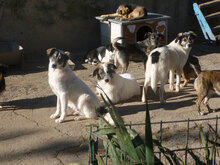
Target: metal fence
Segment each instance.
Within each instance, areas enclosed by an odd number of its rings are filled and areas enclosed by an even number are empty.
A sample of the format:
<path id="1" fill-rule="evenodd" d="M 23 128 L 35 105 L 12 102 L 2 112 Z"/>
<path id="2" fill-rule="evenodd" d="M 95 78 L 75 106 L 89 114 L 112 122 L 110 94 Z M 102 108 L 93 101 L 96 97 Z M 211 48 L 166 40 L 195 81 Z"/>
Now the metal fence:
<path id="1" fill-rule="evenodd" d="M 176 123 L 174 124 L 180 123 L 184 123 L 186 124 L 185 137 L 185 147 L 176 149 L 170 149 L 171 152 L 184 152 L 184 159 L 186 164 L 188 164 L 189 156 L 189 151 L 193 151 L 197 150 L 198 151 L 203 149 L 206 147 L 190 147 L 189 144 L 190 125 L 190 123 L 195 122 L 193 123 L 198 122 L 209 121 L 213 132 L 214 132 L 214 136 L 218 137 L 218 121 L 220 118 L 219 116 L 215 116 L 217 117 L 210 118 L 196 119 L 180 120 L 172 121 L 168 121 L 152 122 L 151 125 L 158 125 L 159 127 L 159 135 L 158 140 L 159 138 L 160 143 L 163 143 L 163 127 L 168 124 L 171 124 Z M 91 140 L 92 138 L 90 137 L 90 147 L 89 150 L 90 160 L 95 160 L 95 154 L 93 153 L 96 149 L 98 150 L 98 138 L 96 139 L 97 141 Z M 145 123 L 132 124 L 130 121 L 130 123 L 125 125 L 128 126 L 126 127 L 133 128 L 137 126 L 145 126 Z M 215 149 L 213 164 L 220 164 L 220 161 L 218 157 L 217 159 L 217 154 Z M 155 154 L 158 154 L 160 160 L 163 162 L 162 159 L 162 155 L 160 151 L 158 150 L 159 151 L 154 151 Z M 106 165 L 107 165 L 107 161 L 108 153 L 105 153 L 105 161 Z M 91 135 L 93 131 L 91 126 L 90 132 L 90 136 L 91 136 Z M 93 165 L 94 164 L 90 162 L 91 165 Z M 207 148 L 211 148 L 211 145 L 210 147 Z"/>

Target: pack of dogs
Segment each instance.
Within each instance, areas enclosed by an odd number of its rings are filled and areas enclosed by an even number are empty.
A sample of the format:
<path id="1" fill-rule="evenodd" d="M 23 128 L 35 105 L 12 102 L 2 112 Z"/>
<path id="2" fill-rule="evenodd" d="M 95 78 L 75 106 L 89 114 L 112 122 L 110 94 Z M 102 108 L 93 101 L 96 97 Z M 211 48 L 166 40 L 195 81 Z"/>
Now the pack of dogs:
<path id="1" fill-rule="evenodd" d="M 127 101 L 135 96 L 141 96 L 140 102 L 147 102 L 147 97 L 148 86 L 150 86 L 156 95 L 159 86 L 159 100 L 162 105 L 166 103 L 164 96 L 165 92 L 164 86 L 168 81 L 170 90 L 180 91 L 180 87 L 183 88 L 187 86 L 191 78 L 195 78 L 194 87 L 197 93 L 196 108 L 200 115 L 206 114 L 200 110 L 202 101 L 209 113 L 216 111 L 210 108 L 208 102 L 214 92 L 220 95 L 220 72 L 212 71 L 202 71 L 198 58 L 189 54 L 197 36 L 193 31 L 178 33 L 173 41 L 166 45 L 161 45 L 159 40 L 163 39 L 163 35 L 153 32 L 149 32 L 145 35 L 144 40 L 133 43 L 123 43 L 124 37 L 117 37 L 109 44 L 90 50 L 86 53 L 85 62 L 94 66 L 93 75 L 97 82 L 96 87 L 96 93 L 91 90 L 74 72 L 68 64 L 68 60 L 70 60 L 70 52 L 54 48 L 47 49 L 46 53 L 49 59 L 48 74 L 48 82 L 51 89 L 57 97 L 56 111 L 49 118 L 54 119 L 56 123 L 60 123 L 64 121 L 69 106 L 73 110 L 74 120 L 79 120 L 91 118 L 95 119 L 101 116 L 112 125 L 114 125 L 114 121 L 100 96 L 106 100 L 109 98 L 113 104 L 116 104 Z M 111 14 L 102 15 L 103 22 L 111 18 L 128 21 L 147 17 L 147 10 L 142 6 L 120 5 L 115 13 Z M 145 79 L 143 89 L 132 74 L 127 73 L 130 61 L 138 61 L 143 63 L 143 70 L 145 73 Z M 0 94 L 5 90 L 5 76 L 7 67 L 0 63 Z M 182 75 L 184 82 L 180 84 Z M 122 73 L 117 73 L 119 67 Z M 176 80 L 174 85 L 174 76 Z"/>
<path id="2" fill-rule="evenodd" d="M 158 87 L 158 82 L 160 82 L 159 89 L 159 97 L 161 105 L 166 103 L 164 96 L 165 92 L 164 87 L 169 79 L 169 89 L 178 92 L 180 91 L 180 87 L 186 87 L 192 78 L 195 78 L 194 87 L 197 94 L 196 106 L 199 114 L 204 116 L 204 113 L 199 109 L 202 101 L 207 108 L 209 113 L 216 111 L 209 107 L 208 101 L 214 92 L 220 95 L 220 73 L 212 71 L 201 71 L 201 67 L 198 58 L 192 55 L 189 55 L 197 35 L 192 31 L 177 34 L 176 38 L 167 45 L 161 45 L 160 40 L 164 37 L 160 34 L 147 32 L 146 37 L 143 41 L 139 41 L 135 43 L 120 43 L 117 41 L 125 39 L 122 37 L 117 37 L 109 45 L 103 46 L 90 50 L 86 56 L 86 62 L 90 64 L 94 65 L 93 76 L 97 80 L 96 89 L 96 94 L 79 78 L 74 73 L 69 67 L 67 63 L 70 54 L 69 52 L 53 48 L 48 49 L 47 53 L 49 57 L 49 63 L 48 78 L 49 84 L 52 90 L 57 97 L 57 108 L 55 113 L 50 116 L 50 118 L 58 118 L 55 120 L 58 124 L 63 121 L 66 114 L 67 106 L 73 109 L 75 117 L 74 119 L 77 120 L 88 118 L 97 118 L 100 114 L 114 126 L 114 123 L 100 96 L 101 94 L 106 101 L 108 97 L 114 105 L 115 104 L 128 101 L 135 96 L 142 96 L 142 102 L 146 102 L 146 97 L 149 85 L 153 90 L 156 95 Z M 145 79 L 143 89 L 132 74 L 126 73 L 131 60 L 138 60 L 144 64 Z M 122 69 L 121 73 L 117 73 L 119 67 L 123 68 Z M 183 78 L 184 82 L 180 85 L 181 75 Z M 174 77 L 176 77 L 176 82 L 174 86 Z"/>

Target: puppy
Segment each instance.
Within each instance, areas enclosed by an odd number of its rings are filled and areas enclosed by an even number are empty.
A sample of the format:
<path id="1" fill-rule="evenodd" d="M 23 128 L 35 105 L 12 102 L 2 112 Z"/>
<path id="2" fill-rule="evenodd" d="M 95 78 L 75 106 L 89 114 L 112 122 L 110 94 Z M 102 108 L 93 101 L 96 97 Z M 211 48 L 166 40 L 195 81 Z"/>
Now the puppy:
<path id="1" fill-rule="evenodd" d="M 196 78 L 197 76 L 197 75 L 191 65 L 194 65 L 197 69 L 201 71 L 201 66 L 200 66 L 198 58 L 197 58 L 194 56 L 189 56 L 187 61 L 183 68 L 183 71 L 182 76 L 184 80 L 184 83 L 180 85 L 182 86 L 180 87 L 186 87 L 190 80 L 190 78 Z"/>
<path id="2" fill-rule="evenodd" d="M 104 19 L 101 21 L 105 21 L 111 18 L 114 18 L 120 20 L 128 20 L 128 21 L 137 19 L 146 18 L 147 16 L 147 12 L 146 8 L 142 7 L 142 6 L 126 5 L 120 5 L 116 11 L 116 13 L 103 15 L 100 16 Z"/>
<path id="3" fill-rule="evenodd" d="M 161 104 L 165 104 L 164 95 L 164 86 L 167 81 L 168 70 L 169 71 L 170 71 L 169 77 L 170 76 L 169 82 L 170 84 L 170 89 L 173 90 L 174 88 L 174 72 L 176 72 L 176 91 L 178 92 L 180 88 L 180 77 L 182 73 L 183 69 L 184 66 L 188 58 L 189 54 L 190 51 L 194 42 L 194 39 L 196 36 L 195 32 L 189 31 L 190 32 L 179 33 L 175 39 L 169 44 L 165 46 L 154 49 L 150 54 L 147 62 L 147 66 L 145 74 L 145 81 L 143 89 L 142 102 L 146 101 L 145 95 L 146 97 L 147 89 L 148 85 L 151 84 L 151 87 L 156 94 L 157 87 L 157 83 L 160 81 L 161 82 L 160 89 L 159 94 L 160 92 L 160 100 Z"/>
<path id="4" fill-rule="evenodd" d="M 96 65 L 101 62 L 113 62 L 114 60 L 114 54 L 115 52 L 113 47 L 112 44 L 108 44 L 110 45 L 102 46 L 101 46 L 95 49 L 89 51 L 86 56 L 85 62 L 93 65 Z"/>
<path id="5" fill-rule="evenodd" d="M 57 108 L 55 113 L 49 117 L 53 119 L 58 117 L 61 110 L 61 114 L 59 118 L 54 121 L 57 123 L 61 123 L 66 115 L 67 106 L 71 107 L 75 111 L 74 115 L 81 115 L 74 118 L 76 120 L 87 118 L 97 118 L 97 110 L 100 110 L 100 106 L 101 104 L 98 98 L 86 84 L 73 73 L 69 66 L 67 62 L 69 59 L 69 52 L 60 50 L 55 48 L 51 48 L 47 50 L 48 57 L 49 55 L 49 60 L 48 79 L 50 87 L 57 97 Z M 110 117 L 110 115 L 107 116 Z"/>
<path id="6" fill-rule="evenodd" d="M 154 49 L 160 46 L 162 46 L 160 42 L 162 38 L 163 39 L 164 37 L 165 36 L 159 33 L 149 32 L 145 34 L 144 37 L 145 39 L 142 41 L 138 41 L 137 43 L 140 48 L 140 49 L 144 50 L 144 51 L 147 55 L 148 57 L 150 53 L 153 49 Z"/>
<path id="7" fill-rule="evenodd" d="M 120 37 L 117 37 L 119 38 L 114 39 L 112 44 L 116 52 L 115 53 L 114 64 L 118 67 L 119 65 L 122 66 L 122 73 L 124 73 L 126 72 L 129 65 L 129 61 L 132 60 L 140 60 L 142 61 L 144 65 L 144 70 L 145 68 L 146 63 L 147 59 L 147 55 L 146 54 L 152 49 L 158 46 L 159 44 L 159 40 L 162 39 L 162 35 L 161 34 L 153 33 L 149 33 L 151 32 L 147 33 L 147 37 L 145 40 L 137 42 L 138 43 L 121 43 L 123 44 L 116 42 L 119 40 L 124 38 Z"/>
<path id="8" fill-rule="evenodd" d="M 208 103 L 208 101 L 214 93 L 218 93 L 216 94 L 220 95 L 220 72 L 210 71 L 203 72 L 199 69 L 193 65 L 191 65 L 198 77 L 195 79 L 194 83 L 194 87 L 195 89 L 197 94 L 197 98 L 196 102 L 197 110 L 200 115 L 204 115 L 203 111 L 202 113 L 200 107 L 202 101 L 210 113 L 214 111 L 215 111 L 215 109 L 211 109 Z"/>
<path id="9" fill-rule="evenodd" d="M 114 64 L 110 63 L 100 63 L 95 69 L 93 73 L 93 77 L 96 76 L 98 81 L 97 86 L 97 90 L 99 94 L 103 94 L 104 97 L 103 90 L 106 94 L 114 104 L 123 101 L 127 100 L 133 97 L 133 96 L 140 95 L 140 87 L 135 78 L 130 74 L 117 74 L 115 71 L 116 67 Z"/>

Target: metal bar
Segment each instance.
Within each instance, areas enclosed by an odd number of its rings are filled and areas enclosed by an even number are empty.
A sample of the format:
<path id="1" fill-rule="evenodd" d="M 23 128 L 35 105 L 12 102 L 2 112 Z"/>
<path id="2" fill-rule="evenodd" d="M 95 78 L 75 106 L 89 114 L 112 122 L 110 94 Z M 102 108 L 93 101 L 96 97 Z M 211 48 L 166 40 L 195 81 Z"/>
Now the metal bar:
<path id="1" fill-rule="evenodd" d="M 170 124 L 175 123 L 188 122 L 188 120 L 176 120 L 178 121 L 163 121 L 163 124 Z M 189 120 L 191 122 L 200 121 L 211 120 L 216 119 L 216 117 L 212 118 L 195 119 Z M 132 124 L 132 126 L 136 126 L 145 125 L 145 123 L 139 123 L 135 124 Z M 160 124 L 160 122 L 153 122 L 150 124 Z M 125 124 L 125 126 L 129 126 L 129 124 Z M 217 117 L 219 120 L 220 118 L 220 116 Z"/>
<path id="2" fill-rule="evenodd" d="M 107 150 L 105 154 L 105 165 L 107 165 L 108 153 L 108 140 L 106 144 L 107 144 L 106 150 Z"/>
<path id="3" fill-rule="evenodd" d="M 162 125 L 163 123 L 161 119 L 160 126 L 160 142 L 162 145 Z M 161 161 L 161 152 L 159 152 L 159 158 Z"/>
<path id="4" fill-rule="evenodd" d="M 185 154 L 185 164 L 187 164 L 187 158 L 188 150 L 188 146 L 189 132 L 189 121 L 190 121 L 188 118 L 187 126 L 186 137 L 186 141 Z"/>
<path id="5" fill-rule="evenodd" d="M 92 126 L 90 126 L 90 130 L 89 141 L 89 150 L 88 148 L 89 156 L 88 165 L 92 164 L 91 163 L 91 138 Z"/>
<path id="6" fill-rule="evenodd" d="M 218 133 L 217 135 L 218 131 L 218 116 L 216 116 L 216 126 L 215 137 L 215 141 L 217 141 L 217 139 Z M 216 149 L 215 147 L 214 158 L 214 164 L 216 164 Z"/>
<path id="7" fill-rule="evenodd" d="M 131 129 L 132 125 L 130 120 L 129 125 L 130 130 Z"/>
<path id="8" fill-rule="evenodd" d="M 199 150 L 208 148 L 212 148 L 214 146 L 212 145 L 213 146 L 203 147 L 189 148 L 188 147 L 188 151 L 191 150 Z M 187 149 L 185 148 L 180 148 L 182 149 L 169 150 L 173 152 L 185 151 Z M 155 151 L 154 153 L 159 153 L 159 151 Z"/>

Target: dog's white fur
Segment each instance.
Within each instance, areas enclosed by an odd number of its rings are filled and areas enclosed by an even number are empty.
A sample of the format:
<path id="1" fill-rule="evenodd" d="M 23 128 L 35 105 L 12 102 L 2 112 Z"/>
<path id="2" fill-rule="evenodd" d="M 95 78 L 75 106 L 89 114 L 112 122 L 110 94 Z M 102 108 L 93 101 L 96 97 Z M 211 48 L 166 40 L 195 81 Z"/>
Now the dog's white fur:
<path id="1" fill-rule="evenodd" d="M 102 62 L 100 63 L 105 63 L 109 62 L 114 63 L 114 61 L 115 49 L 113 52 L 108 50 L 107 48 L 106 50 L 105 55 L 102 59 L 101 55 L 98 55 L 98 59 Z"/>
<path id="2" fill-rule="evenodd" d="M 74 110 L 76 112 L 73 114 L 81 115 L 74 118 L 76 120 L 78 120 L 86 118 L 97 118 L 96 110 L 101 107 L 101 102 L 92 90 L 80 79 L 74 74 L 68 64 L 67 64 L 63 67 L 59 67 L 55 69 L 52 67 L 53 63 L 53 62 L 50 58 L 48 73 L 48 78 L 49 84 L 53 92 L 56 94 L 57 98 L 57 108 L 55 113 L 50 116 L 50 118 L 57 118 L 59 115 L 61 110 L 61 114 L 59 118 L 54 121 L 57 123 L 59 123 L 63 121 L 65 116 L 66 116 L 66 112 L 67 106 L 68 106 Z M 114 123 L 111 118 L 110 115 L 106 115 L 105 119 L 111 123 L 112 124 Z"/>
<path id="3" fill-rule="evenodd" d="M 101 94 L 101 92 L 105 98 L 105 94 L 107 95 L 114 104 L 119 102 L 127 100 L 133 97 L 133 96 L 140 95 L 141 89 L 140 91 L 140 87 L 135 78 L 135 77 L 130 74 L 124 73 L 126 74 L 122 74 L 112 73 L 111 77 L 107 72 L 107 70 L 106 63 L 104 64 L 100 64 L 103 69 L 105 73 L 105 75 L 104 79 L 98 81 L 97 84 L 98 87 L 97 88 L 98 93 Z M 105 79 L 109 79 L 109 82 L 105 82 Z M 104 94 L 103 94 L 103 90 L 106 93 Z M 102 90 L 101 91 L 99 87 L 101 87 Z"/>
<path id="4" fill-rule="evenodd" d="M 157 88 L 157 84 L 160 80 L 160 84 L 161 83 L 159 92 L 160 96 L 160 100 L 161 104 L 165 104 L 164 95 L 164 86 L 167 81 L 168 75 L 168 71 L 169 73 L 169 79 L 170 89 L 173 90 L 174 88 L 174 73 L 176 73 L 176 91 L 178 92 L 180 89 L 180 82 L 181 74 L 183 70 L 183 68 L 188 58 L 191 48 L 187 43 L 185 47 L 184 48 L 181 44 L 180 46 L 179 40 L 177 43 L 174 39 L 171 43 L 163 47 L 161 47 L 154 49 L 150 54 L 147 63 L 145 75 L 145 81 L 143 89 L 142 102 L 146 101 L 145 95 L 146 97 L 147 89 L 147 88 L 150 83 L 152 90 L 156 93 Z M 153 64 L 152 61 L 152 54 L 156 52 L 159 52 L 159 60 L 158 62 Z"/>

